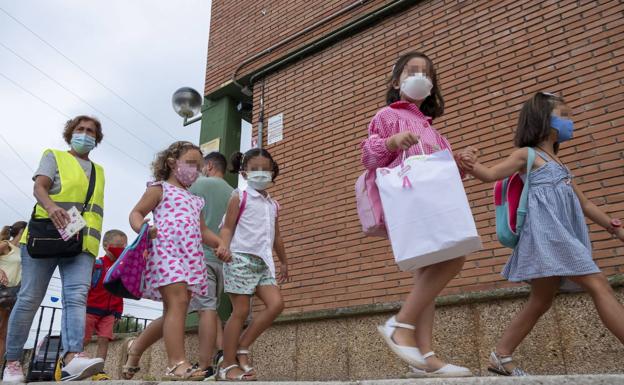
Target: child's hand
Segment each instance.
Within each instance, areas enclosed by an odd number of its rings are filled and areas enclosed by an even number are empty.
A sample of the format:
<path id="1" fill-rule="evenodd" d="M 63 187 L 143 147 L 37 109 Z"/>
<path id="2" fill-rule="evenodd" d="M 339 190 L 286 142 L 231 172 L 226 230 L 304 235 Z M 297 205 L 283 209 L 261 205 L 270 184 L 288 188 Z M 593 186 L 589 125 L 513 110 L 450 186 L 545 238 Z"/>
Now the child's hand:
<path id="1" fill-rule="evenodd" d="M 284 263 L 280 263 L 280 270 L 278 274 L 277 273 L 278 283 L 282 284 L 290 281 L 290 280 L 288 272 L 288 264 Z"/>
<path id="2" fill-rule="evenodd" d="M 620 227 L 621 228 L 617 228 L 614 234 L 614 236 L 618 238 L 620 241 L 624 242 L 624 228 Z"/>
<path id="3" fill-rule="evenodd" d="M 230 262 L 232 258 L 231 257 L 231 252 L 228 247 L 221 243 L 218 247 L 215 252 L 218 258 L 224 262 Z"/>
<path id="4" fill-rule="evenodd" d="M 478 150 L 470 146 L 459 152 L 457 158 L 458 164 L 463 171 L 471 172 L 478 158 L 477 155 Z"/>
<path id="5" fill-rule="evenodd" d="M 406 150 L 419 142 L 419 136 L 412 132 L 402 132 L 392 136 L 386 140 L 386 146 L 390 152 L 395 152 L 401 150 Z"/>
<path id="6" fill-rule="evenodd" d="M 151 240 L 156 238 L 158 232 L 156 227 L 154 226 L 153 226 L 149 228 L 149 233 L 148 231 L 149 239 Z"/>

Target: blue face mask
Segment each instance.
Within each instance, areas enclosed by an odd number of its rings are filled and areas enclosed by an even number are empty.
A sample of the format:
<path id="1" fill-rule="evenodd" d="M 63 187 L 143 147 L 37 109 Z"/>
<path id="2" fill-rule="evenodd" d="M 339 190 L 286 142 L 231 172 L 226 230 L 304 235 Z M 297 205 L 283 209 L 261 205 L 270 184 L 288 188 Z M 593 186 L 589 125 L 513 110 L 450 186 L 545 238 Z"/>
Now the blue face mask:
<path id="1" fill-rule="evenodd" d="M 84 154 L 89 152 L 95 148 L 96 142 L 95 138 L 85 133 L 73 133 L 71 141 L 71 147 L 79 154 Z"/>
<path id="2" fill-rule="evenodd" d="M 567 141 L 573 138 L 573 131 L 574 129 L 572 120 L 562 118 L 558 116 L 551 115 L 550 124 L 552 128 L 558 132 L 558 137 L 557 142 L 560 143 Z"/>

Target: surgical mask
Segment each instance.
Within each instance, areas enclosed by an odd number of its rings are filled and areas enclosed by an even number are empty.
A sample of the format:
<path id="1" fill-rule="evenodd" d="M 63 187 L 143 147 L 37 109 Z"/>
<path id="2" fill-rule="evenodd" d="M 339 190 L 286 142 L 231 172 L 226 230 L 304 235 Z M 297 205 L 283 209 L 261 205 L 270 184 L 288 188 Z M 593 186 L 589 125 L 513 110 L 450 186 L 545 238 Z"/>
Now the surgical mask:
<path id="1" fill-rule="evenodd" d="M 178 161 L 176 164 L 176 168 L 174 171 L 174 175 L 179 182 L 186 187 L 190 187 L 197 179 L 199 175 L 199 172 L 196 167 L 197 166 Z"/>
<path id="2" fill-rule="evenodd" d="M 248 171 L 247 174 L 247 182 L 249 186 L 256 190 L 264 190 L 271 184 L 272 180 L 272 172 L 268 171 Z"/>
<path id="3" fill-rule="evenodd" d="M 411 99 L 416 100 L 423 100 L 430 95 L 431 90 L 433 86 L 431 81 L 428 76 L 422 73 L 417 73 L 408 76 L 403 80 L 400 87 L 400 91 L 405 95 Z"/>
<path id="4" fill-rule="evenodd" d="M 120 257 L 124 250 L 124 248 L 122 247 L 117 247 L 109 246 L 107 250 L 116 259 Z"/>
<path id="5" fill-rule="evenodd" d="M 85 133 L 73 133 L 71 141 L 71 147 L 79 154 L 85 154 L 89 152 L 95 148 L 96 142 L 95 138 Z"/>
<path id="6" fill-rule="evenodd" d="M 573 131 L 574 129 L 572 120 L 566 119 L 560 117 L 555 115 L 551 115 L 550 122 L 551 127 L 558 132 L 558 137 L 557 142 L 560 143 L 567 141 L 573 138 Z"/>

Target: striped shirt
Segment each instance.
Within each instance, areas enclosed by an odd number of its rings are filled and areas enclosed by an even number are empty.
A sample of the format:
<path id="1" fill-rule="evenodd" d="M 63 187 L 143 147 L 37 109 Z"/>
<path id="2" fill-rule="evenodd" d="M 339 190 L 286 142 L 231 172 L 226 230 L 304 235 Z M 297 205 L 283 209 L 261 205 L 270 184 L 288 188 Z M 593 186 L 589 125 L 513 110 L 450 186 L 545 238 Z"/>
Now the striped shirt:
<path id="1" fill-rule="evenodd" d="M 415 104 L 404 101 L 398 101 L 379 110 L 369 124 L 369 137 L 361 143 L 363 166 L 370 170 L 382 167 L 395 167 L 401 163 L 400 151 L 392 152 L 386 147 L 386 139 L 400 132 L 411 131 L 420 137 L 420 141 L 426 154 L 428 154 L 447 149 L 452 153 L 451 147 L 447 139 L 443 136 L 431 125 L 432 119 L 424 115 Z M 421 155 L 420 146 L 413 146 L 407 150 L 406 156 Z"/>

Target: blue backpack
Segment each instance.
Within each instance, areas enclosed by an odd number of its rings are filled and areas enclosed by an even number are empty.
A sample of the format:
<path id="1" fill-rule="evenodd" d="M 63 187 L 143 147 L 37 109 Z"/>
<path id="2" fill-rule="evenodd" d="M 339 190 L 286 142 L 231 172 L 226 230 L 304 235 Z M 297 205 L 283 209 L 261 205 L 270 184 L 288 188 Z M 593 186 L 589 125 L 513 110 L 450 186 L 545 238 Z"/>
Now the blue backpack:
<path id="1" fill-rule="evenodd" d="M 528 154 L 526 170 L 526 184 L 522 179 L 518 172 L 505 179 L 495 182 L 494 187 L 494 196 L 496 223 L 496 231 L 497 237 L 500 243 L 507 247 L 513 248 L 517 245 L 527 212 L 527 205 L 529 185 L 529 176 L 532 169 L 535 158 L 535 150 L 532 148 L 528 148 Z"/>

